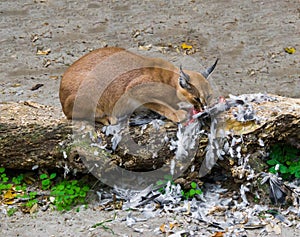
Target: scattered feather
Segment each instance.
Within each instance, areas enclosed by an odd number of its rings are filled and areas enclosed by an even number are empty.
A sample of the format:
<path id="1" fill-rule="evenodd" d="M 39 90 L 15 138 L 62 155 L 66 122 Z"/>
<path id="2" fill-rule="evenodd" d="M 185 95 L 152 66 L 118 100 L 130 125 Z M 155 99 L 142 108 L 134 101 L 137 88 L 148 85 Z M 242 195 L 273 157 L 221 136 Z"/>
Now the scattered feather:
<path id="1" fill-rule="evenodd" d="M 264 143 L 262 139 L 260 137 L 258 140 L 260 146 L 263 147 L 264 147 Z"/>
<path id="2" fill-rule="evenodd" d="M 285 189 L 280 177 L 277 176 L 277 175 L 270 173 L 262 173 L 263 177 L 261 184 L 263 184 L 268 181 L 269 181 L 270 194 L 270 198 L 273 204 L 283 204 L 287 195 L 286 189 Z"/>
<path id="3" fill-rule="evenodd" d="M 242 200 L 243 200 L 243 204 L 246 206 L 250 204 L 249 203 L 246 196 L 246 192 L 249 192 L 250 190 L 249 188 L 242 184 L 240 188 L 240 192 Z"/>
<path id="4" fill-rule="evenodd" d="M 115 125 L 111 125 L 103 127 L 103 133 L 104 131 L 106 136 L 112 135 L 111 141 L 112 143 L 112 150 L 116 150 L 116 149 L 118 145 L 122 139 L 122 137 L 123 127 L 124 127 L 122 123 L 119 123 Z"/>

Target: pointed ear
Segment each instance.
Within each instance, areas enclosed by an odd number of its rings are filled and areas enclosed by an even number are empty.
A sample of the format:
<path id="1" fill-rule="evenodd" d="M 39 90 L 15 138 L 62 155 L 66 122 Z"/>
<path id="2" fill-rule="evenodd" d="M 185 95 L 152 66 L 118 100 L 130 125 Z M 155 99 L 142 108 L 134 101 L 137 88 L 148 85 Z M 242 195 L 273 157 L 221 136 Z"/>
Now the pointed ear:
<path id="1" fill-rule="evenodd" d="M 214 64 L 203 72 L 201 73 L 207 80 L 208 78 L 214 70 L 217 64 L 219 59 L 217 58 Z"/>
<path id="2" fill-rule="evenodd" d="M 182 69 L 182 67 L 180 64 L 180 70 L 179 83 L 181 87 L 185 89 L 189 89 L 191 88 L 190 83 L 189 84 L 190 79 L 189 75 L 185 74 Z"/>

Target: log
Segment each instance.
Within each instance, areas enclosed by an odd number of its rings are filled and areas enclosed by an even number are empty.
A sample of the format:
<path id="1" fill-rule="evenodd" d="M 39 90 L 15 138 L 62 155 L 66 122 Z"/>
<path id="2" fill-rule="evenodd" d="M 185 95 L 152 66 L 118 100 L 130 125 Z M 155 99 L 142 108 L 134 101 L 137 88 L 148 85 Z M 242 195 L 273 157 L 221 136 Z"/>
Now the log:
<path id="1" fill-rule="evenodd" d="M 209 143 L 208 136 L 212 135 L 207 125 L 202 125 L 200 133 L 198 132 L 195 146 L 187 151 L 189 160 L 176 160 L 176 150 L 170 149 L 178 139 L 178 126 L 170 122 L 166 122 L 160 126 L 154 123 L 144 126 L 128 126 L 124 128 L 111 127 L 109 128 L 94 124 L 88 121 L 76 121 L 72 123 L 64 118 L 60 108 L 56 108 L 31 102 L 2 102 L 0 106 L 0 163 L 3 167 L 15 169 L 27 169 L 38 168 L 55 169 L 60 168 L 74 172 L 90 172 L 102 179 L 116 181 L 116 177 L 126 177 L 130 182 L 144 175 L 151 182 L 157 180 L 157 176 L 171 172 L 176 177 L 184 177 L 191 180 L 199 175 L 199 170 L 204 167 L 200 176 L 206 175 L 211 169 L 209 162 L 205 161 Z M 239 164 L 243 158 L 247 158 L 251 166 L 259 172 L 266 168 L 262 159 L 268 152 L 270 145 L 280 142 L 288 143 L 298 148 L 300 147 L 300 99 L 283 97 L 272 95 L 244 95 L 245 105 L 234 106 L 217 116 L 218 134 L 216 138 L 219 144 L 219 151 L 224 151 L 215 162 L 224 174 L 241 179 L 246 175 L 239 174 Z M 253 112 L 248 119 L 241 118 L 241 109 L 247 110 L 250 105 Z M 264 96 L 263 100 L 254 101 L 254 96 L 258 98 Z M 115 142 L 120 138 L 122 138 L 120 143 Z M 205 124 L 210 123 L 203 120 Z"/>
<path id="2" fill-rule="evenodd" d="M 36 168 L 54 169 L 66 167 L 72 168 L 72 170 L 82 172 L 87 170 L 81 161 L 76 161 L 77 152 L 72 149 L 72 124 L 64 118 L 60 108 L 56 108 L 36 103 L 26 102 L 4 102 L 0 103 L 0 164 L 1 166 L 6 168 L 30 170 Z"/>

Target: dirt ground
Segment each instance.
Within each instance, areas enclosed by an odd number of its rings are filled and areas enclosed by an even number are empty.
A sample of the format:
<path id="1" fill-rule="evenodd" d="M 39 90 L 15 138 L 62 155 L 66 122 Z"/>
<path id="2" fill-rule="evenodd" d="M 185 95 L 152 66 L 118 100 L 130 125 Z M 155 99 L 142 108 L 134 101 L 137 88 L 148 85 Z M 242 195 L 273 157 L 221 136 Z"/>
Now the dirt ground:
<path id="1" fill-rule="evenodd" d="M 212 78 L 215 90 L 222 95 L 265 92 L 292 97 L 300 97 L 300 9 L 298 0 L 280 1 L 275 0 L 263 1 L 222 0 L 160 1 L 156 0 L 142 1 L 133 0 L 127 1 L 109 0 L 95 1 L 26 0 L 20 1 L 9 1 L 1 0 L 0 5 L 0 29 L 1 33 L 0 44 L 0 101 L 11 101 L 30 100 L 59 107 L 58 93 L 61 76 L 68 66 L 77 59 L 91 50 L 105 46 L 120 46 L 147 55 L 165 58 L 177 65 L 182 64 L 184 68 L 198 70 L 211 64 L 217 58 L 221 58 Z M 67 213 L 63 215 L 55 213 L 39 213 L 32 217 L 18 214 L 10 219 L 1 215 L 1 236 L 111 236 L 108 232 L 102 230 L 90 231 L 85 227 L 108 218 L 112 214 L 91 210 L 87 210 L 77 213 Z M 115 225 L 112 229 L 120 236 L 141 236 L 125 226 Z M 195 53 L 189 56 L 185 56 L 177 51 L 183 42 L 193 46 Z M 279 236 L 300 236 L 299 231 L 291 229 Z M 288 54 L 283 49 L 287 47 L 295 47 L 295 54 Z M 161 220 L 156 219 L 148 225 L 160 226 Z M 143 50 L 138 46 L 144 46 L 150 50 Z M 149 233 L 142 236 L 154 236 Z M 256 232 L 248 236 L 257 236 Z M 165 53 L 161 52 L 163 46 Z"/>

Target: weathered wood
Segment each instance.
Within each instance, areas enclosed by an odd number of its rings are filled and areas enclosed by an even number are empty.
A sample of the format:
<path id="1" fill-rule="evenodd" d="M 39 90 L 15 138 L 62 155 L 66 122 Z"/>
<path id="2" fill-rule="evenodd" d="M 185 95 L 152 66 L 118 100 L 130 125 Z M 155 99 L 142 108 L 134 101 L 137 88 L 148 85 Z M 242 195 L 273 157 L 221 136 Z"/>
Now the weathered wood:
<path id="1" fill-rule="evenodd" d="M 76 152 L 72 150 L 72 141 L 71 136 L 72 132 L 71 123 L 64 119 L 60 109 L 31 102 L 22 102 L 18 103 L 12 102 L 4 102 L 0 104 L 0 165 L 7 168 L 18 169 L 31 169 L 37 166 L 41 168 L 61 168 L 66 166 L 81 171 L 87 170 L 81 162 L 76 162 Z M 65 160 L 64 154 L 69 155 Z"/>
<path id="2" fill-rule="evenodd" d="M 101 170 L 109 169 L 111 164 L 133 171 L 148 171 L 157 169 L 170 161 L 174 156 L 174 151 L 169 150 L 169 143 L 159 144 L 161 146 L 158 153 L 154 155 L 148 148 L 157 144 L 151 144 L 151 136 L 155 133 L 155 129 L 149 125 L 142 133 L 140 129 L 132 128 L 125 132 L 126 136 L 122 139 L 132 139 L 138 144 L 149 144 L 138 154 L 126 153 L 126 146 L 131 142 L 122 142 L 114 153 L 110 153 L 96 146 L 91 147 L 89 143 L 97 143 L 97 139 L 102 139 L 107 148 L 111 148 L 111 136 L 106 136 L 101 130 L 101 126 L 94 130 L 85 125 L 81 134 L 91 134 L 78 142 L 72 133 L 73 125 L 65 119 L 60 108 L 55 108 L 30 102 L 9 102 L 0 104 L 0 163 L 3 167 L 16 169 L 31 169 L 35 166 L 46 168 L 62 168 L 67 167 L 72 171 L 86 172 L 88 168 L 82 163 L 86 164 L 92 160 L 87 160 L 84 156 L 93 153 L 97 157 L 102 155 L 106 157 Z M 228 141 L 234 137 L 242 137 L 242 141 L 233 146 L 241 146 L 241 156 L 252 155 L 249 163 L 258 169 L 263 169 L 260 159 L 268 151 L 269 145 L 278 142 L 288 143 L 300 148 L 300 99 L 287 98 L 276 96 L 277 101 L 263 102 L 259 104 L 253 103 L 259 123 L 254 121 L 238 122 L 232 114 L 233 108 L 221 115 L 222 119 L 225 123 L 224 129 L 227 134 Z M 204 158 L 207 141 L 207 136 L 203 136 L 199 141 L 197 154 L 192 164 L 195 168 L 195 172 L 187 171 L 186 176 L 193 177 L 197 175 L 200 166 Z M 234 177 L 234 168 L 237 164 L 236 153 L 232 157 L 227 153 L 219 164 L 224 167 L 225 172 L 231 171 Z M 176 138 L 177 126 L 171 123 L 167 123 L 161 128 L 167 133 L 169 138 Z"/>

